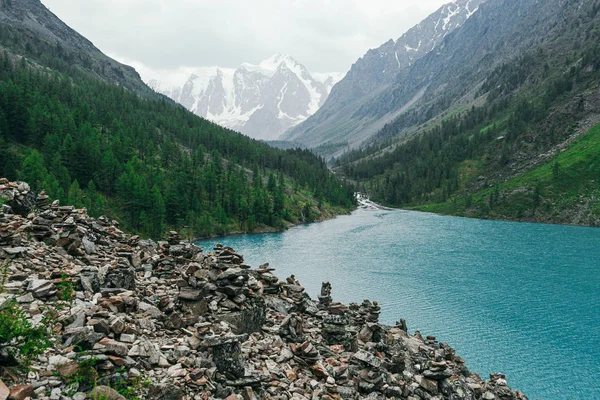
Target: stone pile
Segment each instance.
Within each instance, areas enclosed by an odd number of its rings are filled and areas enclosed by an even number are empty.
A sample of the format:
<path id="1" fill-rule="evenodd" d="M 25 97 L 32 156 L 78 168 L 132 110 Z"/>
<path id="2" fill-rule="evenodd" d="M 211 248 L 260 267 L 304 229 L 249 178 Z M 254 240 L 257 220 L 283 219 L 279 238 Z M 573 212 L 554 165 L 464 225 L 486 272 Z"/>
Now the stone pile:
<path id="1" fill-rule="evenodd" d="M 394 328 L 378 324 L 380 309 L 375 301 L 347 306 L 332 301 L 330 284 L 325 282 L 317 302 L 309 297 L 294 275 L 280 282 L 267 263 L 253 270 L 231 247 L 219 245 L 207 253 L 170 231 L 167 241 L 143 240 L 120 231 L 118 223 L 103 217 L 93 220 L 84 211 L 50 202 L 45 192 L 34 197 L 27 185 L 0 180 L 0 198 L 5 200 L 0 215 L 0 266 L 8 262 L 8 280 L 0 296 L 0 305 L 9 298 L 16 299 L 33 325 L 46 324 L 53 345 L 21 377 L 8 373 L 0 377 L 0 400 L 33 398 L 46 399 L 124 398 L 115 389 L 127 387 L 145 399 L 353 399 L 459 400 L 463 399 L 512 400 L 527 398 L 509 388 L 503 375 L 495 373 L 487 382 L 467 370 L 463 361 L 447 344 L 408 333 L 403 319 Z M 64 287 L 72 287 L 75 291 L 65 299 Z"/>

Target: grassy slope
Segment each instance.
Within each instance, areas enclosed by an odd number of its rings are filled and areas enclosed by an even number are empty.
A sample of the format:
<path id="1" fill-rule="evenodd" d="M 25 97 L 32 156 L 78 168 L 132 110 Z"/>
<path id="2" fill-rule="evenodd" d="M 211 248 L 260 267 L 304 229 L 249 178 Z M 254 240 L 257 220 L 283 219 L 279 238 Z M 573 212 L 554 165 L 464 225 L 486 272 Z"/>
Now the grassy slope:
<path id="1" fill-rule="evenodd" d="M 412 207 L 412 209 L 450 215 L 457 215 L 484 218 L 590 225 L 600 226 L 600 125 L 595 126 L 545 163 L 523 174 L 513 178 L 495 187 L 482 190 L 469 197 L 454 197 L 445 202 Z"/>

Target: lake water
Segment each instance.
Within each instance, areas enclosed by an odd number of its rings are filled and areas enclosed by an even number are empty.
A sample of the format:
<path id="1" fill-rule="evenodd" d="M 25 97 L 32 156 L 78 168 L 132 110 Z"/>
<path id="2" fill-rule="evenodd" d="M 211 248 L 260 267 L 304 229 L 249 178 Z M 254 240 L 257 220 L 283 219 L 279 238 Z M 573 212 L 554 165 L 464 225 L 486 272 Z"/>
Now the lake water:
<path id="1" fill-rule="evenodd" d="M 359 211 L 326 222 L 293 228 L 283 233 L 219 238 L 218 242 L 231 246 L 245 256 L 245 261 L 254 267 L 266 262 L 277 269 L 275 273 L 281 280 L 294 273 L 315 299 L 323 280 L 332 282 L 334 301 L 360 302 L 364 299 L 378 300 L 382 308 L 381 322 L 391 324 L 404 317 L 410 331 L 420 330 L 423 335 L 432 335 L 454 347 L 459 355 L 467 360 L 467 366 L 484 377 L 493 372 L 505 373 L 512 388 L 521 390 L 532 399 L 600 399 L 600 229 L 576 227 L 476 220 L 405 211 Z M 205 250 L 211 250 L 216 240 L 198 242 Z"/>

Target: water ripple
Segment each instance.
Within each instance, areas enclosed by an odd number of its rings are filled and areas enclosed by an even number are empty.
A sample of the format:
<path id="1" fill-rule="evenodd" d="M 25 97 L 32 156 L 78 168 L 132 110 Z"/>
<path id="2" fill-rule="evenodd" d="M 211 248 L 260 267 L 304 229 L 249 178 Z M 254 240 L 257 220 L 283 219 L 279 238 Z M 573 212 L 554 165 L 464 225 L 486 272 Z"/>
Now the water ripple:
<path id="1" fill-rule="evenodd" d="M 498 371 L 507 374 L 511 386 L 524 392 L 532 399 L 600 399 L 600 251 L 600 229 L 473 220 L 409 212 L 359 212 L 327 222 L 295 228 L 281 234 L 238 236 L 219 240 L 241 252 L 248 263 L 255 266 L 269 261 L 281 278 L 295 273 L 313 297 L 318 293 L 322 280 L 332 281 L 334 299 L 345 302 L 359 302 L 366 298 L 378 300 L 382 308 L 381 321 L 390 324 L 404 317 L 411 331 L 418 330 L 451 344 L 468 362 L 469 368 L 483 376 Z M 204 247 L 213 246 L 213 241 L 200 243 Z"/>

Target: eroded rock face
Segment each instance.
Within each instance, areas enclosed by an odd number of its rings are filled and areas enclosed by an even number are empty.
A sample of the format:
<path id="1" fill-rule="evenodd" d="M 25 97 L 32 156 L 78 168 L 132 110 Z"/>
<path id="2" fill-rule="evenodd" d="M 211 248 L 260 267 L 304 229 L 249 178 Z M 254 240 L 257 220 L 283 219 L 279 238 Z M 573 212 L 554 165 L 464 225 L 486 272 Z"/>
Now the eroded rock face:
<path id="1" fill-rule="evenodd" d="M 93 386 L 82 384 L 75 389 L 65 377 L 78 373 L 82 362 L 93 358 L 99 394 L 121 399 L 110 387 L 118 382 L 137 387 L 141 398 L 161 400 L 207 399 L 211 398 L 276 399 L 357 399 L 472 400 L 477 399 L 522 400 L 525 396 L 510 389 L 503 374 L 493 374 L 487 382 L 471 373 L 452 348 L 430 336 L 410 335 L 402 319 L 395 328 L 378 324 L 380 308 L 376 302 L 365 301 L 346 305 L 333 301 L 331 285 L 325 283 L 318 302 L 313 301 L 293 275 L 280 282 L 267 263 L 253 270 L 233 249 L 219 245 L 207 252 L 181 239 L 176 232 L 170 232 L 166 241 L 153 242 L 123 233 L 116 223 L 105 218 L 91 219 L 84 211 L 50 202 L 42 193 L 26 217 L 16 213 L 0 212 L 0 266 L 10 259 L 4 293 L 0 293 L 0 305 L 9 298 L 17 300 L 32 323 L 41 323 L 44 311 L 53 316 L 48 325 L 54 346 L 32 364 L 29 374 L 13 382 L 0 377 L 7 385 L 6 393 L 35 393 L 35 399 L 85 398 Z M 25 186 L 0 180 L 0 196 L 5 191 L 26 190 Z M 64 297 L 65 284 L 75 289 L 72 296 Z"/>

